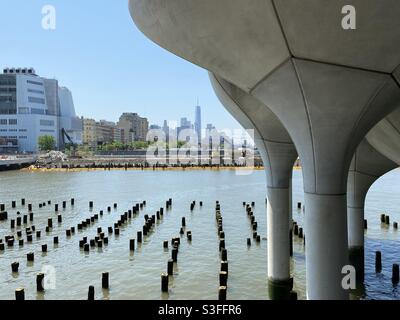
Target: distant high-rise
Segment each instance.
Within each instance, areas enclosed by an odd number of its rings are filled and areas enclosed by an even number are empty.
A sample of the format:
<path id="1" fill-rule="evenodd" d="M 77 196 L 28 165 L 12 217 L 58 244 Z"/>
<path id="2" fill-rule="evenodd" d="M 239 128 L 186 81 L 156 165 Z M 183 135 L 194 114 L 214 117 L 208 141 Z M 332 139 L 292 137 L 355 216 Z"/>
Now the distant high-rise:
<path id="1" fill-rule="evenodd" d="M 197 134 L 198 138 L 198 142 L 201 143 L 201 108 L 198 104 L 195 109 L 195 130 Z"/>
<path id="2" fill-rule="evenodd" d="M 169 140 L 169 128 L 167 120 L 164 120 L 163 127 L 162 129 L 165 135 L 165 139 L 167 143 Z"/>

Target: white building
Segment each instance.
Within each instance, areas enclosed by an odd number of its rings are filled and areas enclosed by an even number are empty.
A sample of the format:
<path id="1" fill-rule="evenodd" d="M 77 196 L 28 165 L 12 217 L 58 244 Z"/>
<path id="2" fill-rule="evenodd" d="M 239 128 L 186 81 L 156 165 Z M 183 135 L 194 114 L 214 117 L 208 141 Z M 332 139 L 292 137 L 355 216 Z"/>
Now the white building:
<path id="1" fill-rule="evenodd" d="M 52 135 L 55 139 L 57 148 L 62 148 L 63 144 L 63 128 L 75 143 L 81 143 L 82 127 L 80 123 L 80 119 L 76 117 L 71 92 L 66 88 L 59 88 L 57 80 L 43 78 L 36 75 L 34 69 L 20 68 L 6 68 L 0 76 L 0 152 L 38 152 L 38 138 L 43 135 Z"/>
<path id="2" fill-rule="evenodd" d="M 60 129 L 61 141 L 69 142 L 67 138 L 64 135 L 64 141 L 62 135 L 62 129 L 64 129 L 68 136 L 72 139 L 73 143 L 82 144 L 83 136 L 83 128 L 82 119 L 76 116 L 73 100 L 71 91 L 65 87 L 58 87 L 58 93 L 60 105 Z"/>

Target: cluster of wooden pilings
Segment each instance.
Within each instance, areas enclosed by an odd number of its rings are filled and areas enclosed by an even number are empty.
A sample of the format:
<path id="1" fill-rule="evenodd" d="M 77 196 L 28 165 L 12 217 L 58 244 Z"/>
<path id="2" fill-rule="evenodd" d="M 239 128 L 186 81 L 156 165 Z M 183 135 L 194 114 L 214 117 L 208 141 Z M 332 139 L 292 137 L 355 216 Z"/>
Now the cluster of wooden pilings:
<path id="1" fill-rule="evenodd" d="M 225 246 L 225 232 L 223 228 L 223 220 L 221 212 L 221 209 L 219 201 L 216 201 L 215 212 L 215 216 L 219 241 L 220 263 L 219 279 L 218 300 L 226 300 L 227 296 L 227 292 L 228 270 L 228 265 L 227 250 Z"/>
<path id="2" fill-rule="evenodd" d="M 33 223 L 34 220 L 33 205 L 28 203 L 28 213 L 20 217 L 21 213 L 17 211 L 17 219 L 10 219 L 10 234 L 6 235 L 4 241 L 0 238 L 0 252 L 6 252 L 7 248 L 13 247 L 17 240 L 20 247 L 22 247 L 26 244 L 30 244 L 42 238 L 42 234 Z M 97 235 L 89 240 L 88 236 L 84 236 L 79 241 L 79 247 L 81 252 L 88 254 L 93 247 L 101 248 L 109 243 L 110 235 L 114 234 L 115 238 L 118 238 L 121 229 L 130 224 L 133 218 L 137 217 L 139 213 L 146 205 L 146 201 L 142 201 L 120 215 L 113 225 L 103 228 L 97 225 Z M 94 227 L 105 212 L 111 213 L 113 207 L 115 212 L 118 206 L 117 202 L 98 213 L 93 213 L 94 202 L 89 200 L 89 208 L 90 214 L 76 225 L 65 228 L 65 239 L 60 239 L 58 235 L 53 237 L 54 247 L 57 247 L 61 241 L 68 241 L 77 235 Z M 137 239 L 138 243 L 142 243 L 146 237 L 150 236 L 154 228 L 155 223 L 163 219 L 164 212 L 164 208 L 160 208 L 156 213 L 150 217 L 146 214 L 144 215 L 145 221 L 143 229 L 137 232 Z M 62 227 L 63 220 L 60 211 L 61 207 L 66 210 L 68 201 L 63 201 L 59 204 L 54 204 L 54 210 L 57 222 L 53 221 L 53 217 L 48 217 L 46 225 L 42 226 L 45 231 L 45 236 L 50 237 L 53 227 L 57 223 L 58 228 Z M 45 276 L 43 273 L 38 273 L 36 279 L 38 292 L 44 291 L 43 280 Z M 108 289 L 109 285 L 109 273 L 105 271 L 102 275 L 102 289 Z M 15 299 L 20 300 L 25 299 L 25 288 L 18 288 L 15 292 Z M 28 262 L 28 266 L 33 264 L 35 259 L 35 252 L 31 251 L 26 254 L 26 259 Z M 5 204 L 0 204 L 2 221 L 9 219 Z M 11 271 L 18 274 L 20 267 L 20 261 L 14 261 L 11 265 Z M 94 299 L 94 286 L 89 286 L 88 299 Z M 51 205 L 51 200 L 44 202 L 40 202 L 37 208 L 41 208 Z M 130 251 L 135 251 L 135 239 L 130 239 L 129 244 Z M 41 244 L 41 250 L 42 254 L 48 252 L 48 244 Z M 170 211 L 172 204 L 171 198 L 166 201 L 166 208 Z M 13 209 L 17 208 L 16 201 L 12 201 L 10 207 Z M 75 200 L 73 197 L 70 202 L 72 208 L 75 204 Z M 21 206 L 25 206 L 26 200 L 21 198 Z M 187 231 L 188 238 L 191 240 L 192 236 L 190 231 Z M 21 229 L 25 226 L 25 230 Z M 28 220 L 30 224 L 28 227 Z"/>
<path id="3" fill-rule="evenodd" d="M 255 207 L 255 203 L 254 200 L 251 204 L 244 202 L 243 203 L 243 207 L 245 207 L 248 219 L 251 226 L 253 240 L 258 244 L 259 244 L 261 240 L 261 236 L 257 233 L 258 225 L 257 221 L 256 221 L 253 209 Z M 251 241 L 251 237 L 247 238 L 247 246 L 250 247 L 252 242 Z"/>

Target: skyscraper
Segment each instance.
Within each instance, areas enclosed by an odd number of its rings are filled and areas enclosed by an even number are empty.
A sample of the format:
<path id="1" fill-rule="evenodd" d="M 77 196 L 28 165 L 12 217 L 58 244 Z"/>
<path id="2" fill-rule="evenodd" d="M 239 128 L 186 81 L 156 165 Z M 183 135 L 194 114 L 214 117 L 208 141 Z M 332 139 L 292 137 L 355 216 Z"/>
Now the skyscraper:
<path id="1" fill-rule="evenodd" d="M 197 134 L 198 139 L 198 143 L 201 143 L 201 108 L 198 104 L 195 109 L 195 130 Z"/>

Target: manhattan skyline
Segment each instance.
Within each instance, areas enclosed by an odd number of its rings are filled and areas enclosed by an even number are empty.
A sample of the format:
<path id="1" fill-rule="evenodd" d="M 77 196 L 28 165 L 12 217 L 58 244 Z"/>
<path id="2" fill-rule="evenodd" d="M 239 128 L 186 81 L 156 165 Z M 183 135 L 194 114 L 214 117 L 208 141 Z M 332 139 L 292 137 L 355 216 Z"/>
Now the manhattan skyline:
<path id="1" fill-rule="evenodd" d="M 27 2 L 23 0 L 4 0 L 0 5 L 1 12 L 19 12 L 18 20 L 12 15 L 5 15 L 0 22 L 0 35 L 5 43 L 13 43 L 12 47 L 5 45 L 0 53 L 1 67 L 33 67 L 40 76 L 58 79 L 60 85 L 68 87 L 72 92 L 77 114 L 89 118 L 104 119 L 116 122 L 122 112 L 136 112 L 149 119 L 149 123 L 162 125 L 164 120 L 179 122 L 181 117 L 194 118 L 194 110 L 198 98 L 202 111 L 202 124 L 212 123 L 219 128 L 237 129 L 241 127 L 224 109 L 212 90 L 206 71 L 175 56 L 171 55 L 150 41 L 132 24 L 127 7 L 127 1 L 118 0 L 111 6 L 105 1 L 88 0 L 84 2 L 53 0 L 49 1 L 35 0 Z M 41 24 L 43 16 L 41 10 L 44 5 L 53 5 L 56 10 L 56 30 L 44 30 Z"/>

